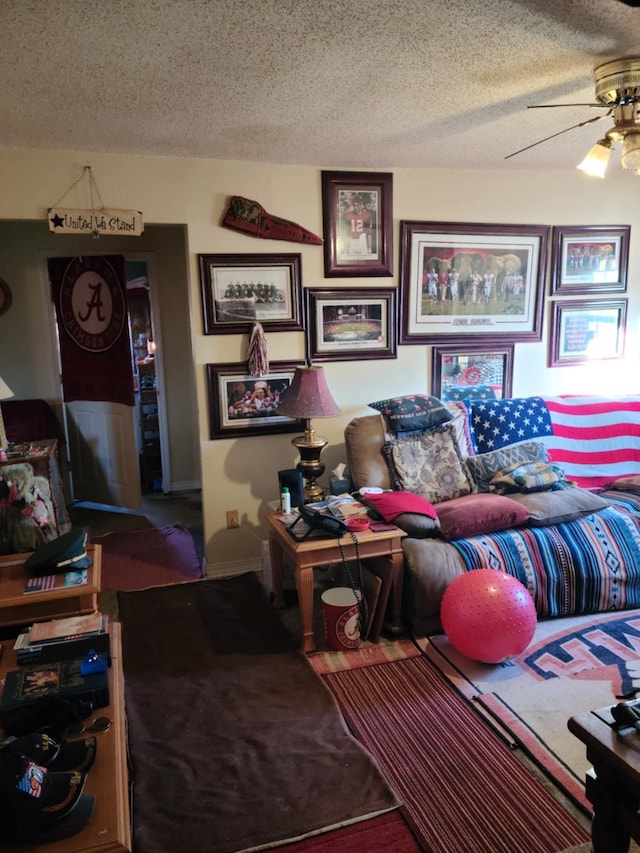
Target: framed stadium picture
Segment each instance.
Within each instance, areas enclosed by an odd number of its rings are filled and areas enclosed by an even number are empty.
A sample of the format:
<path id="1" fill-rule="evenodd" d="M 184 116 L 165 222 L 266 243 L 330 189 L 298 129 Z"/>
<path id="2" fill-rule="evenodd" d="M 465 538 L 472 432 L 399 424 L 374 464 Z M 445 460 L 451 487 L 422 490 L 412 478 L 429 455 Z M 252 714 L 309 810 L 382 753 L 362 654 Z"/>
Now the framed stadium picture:
<path id="1" fill-rule="evenodd" d="M 392 228 L 392 185 L 393 177 L 391 173 L 341 172 L 322 171 L 322 182 L 325 277 L 362 276 L 393 276 Z"/>
<path id="2" fill-rule="evenodd" d="M 629 250 L 630 226 L 607 227 L 603 226 L 554 226 L 552 234 L 552 263 L 551 294 L 559 295 L 616 292 L 625 292 L 627 287 L 627 273 Z"/>

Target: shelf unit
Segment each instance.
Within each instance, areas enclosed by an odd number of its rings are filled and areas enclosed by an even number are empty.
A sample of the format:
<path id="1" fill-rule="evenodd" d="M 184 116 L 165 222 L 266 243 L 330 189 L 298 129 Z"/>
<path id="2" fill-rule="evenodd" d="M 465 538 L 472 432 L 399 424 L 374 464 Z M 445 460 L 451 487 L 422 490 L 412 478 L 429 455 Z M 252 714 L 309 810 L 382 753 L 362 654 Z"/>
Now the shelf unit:
<path id="1" fill-rule="evenodd" d="M 139 417 L 140 421 L 140 459 L 141 481 L 143 491 L 161 491 L 162 469 L 156 375 L 154 359 L 138 362 Z"/>

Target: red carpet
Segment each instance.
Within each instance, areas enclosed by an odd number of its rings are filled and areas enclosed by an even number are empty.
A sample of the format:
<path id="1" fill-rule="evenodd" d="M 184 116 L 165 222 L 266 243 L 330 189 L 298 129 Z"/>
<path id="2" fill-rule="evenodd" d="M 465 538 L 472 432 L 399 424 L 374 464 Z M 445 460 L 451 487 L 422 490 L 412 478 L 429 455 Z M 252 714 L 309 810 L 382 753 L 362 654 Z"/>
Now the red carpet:
<path id="1" fill-rule="evenodd" d="M 203 576 L 203 570 L 190 532 L 179 523 L 169 527 L 121 533 L 115 532 L 93 537 L 93 542 L 102 545 L 102 589 L 129 591 L 196 580 Z"/>
<path id="2" fill-rule="evenodd" d="M 434 853 L 468 853 L 472 851 L 550 853 L 589 841 L 588 834 L 523 766 L 505 744 L 467 704 L 428 661 L 422 657 L 324 675 L 324 679 L 335 696 L 353 733 L 375 756 L 382 771 L 404 805 L 400 809 L 424 850 Z"/>

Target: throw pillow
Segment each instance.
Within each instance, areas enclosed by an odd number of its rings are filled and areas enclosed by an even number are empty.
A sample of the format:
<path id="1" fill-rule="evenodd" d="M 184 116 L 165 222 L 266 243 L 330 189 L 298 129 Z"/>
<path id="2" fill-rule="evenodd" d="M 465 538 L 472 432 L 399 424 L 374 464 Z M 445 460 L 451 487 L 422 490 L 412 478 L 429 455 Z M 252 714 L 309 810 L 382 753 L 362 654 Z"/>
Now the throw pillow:
<path id="1" fill-rule="evenodd" d="M 532 526 L 544 526 L 553 525 L 575 520 L 581 517 L 595 513 L 609 506 L 609 502 L 594 493 L 576 486 L 568 486 L 561 489 L 525 494 L 518 493 L 509 495 L 510 499 L 523 505 L 528 510 L 529 516 L 528 524 Z"/>
<path id="2" fill-rule="evenodd" d="M 369 406 L 381 412 L 385 419 L 388 429 L 394 434 L 411 432 L 415 433 L 433 429 L 452 419 L 452 415 L 438 398 L 427 395 L 409 395 L 370 403 Z"/>
<path id="3" fill-rule="evenodd" d="M 529 515 L 527 508 L 523 505 L 502 495 L 479 494 L 475 493 L 454 499 L 436 507 L 442 535 L 449 540 L 484 534 L 519 526 L 525 524 Z"/>
<path id="4" fill-rule="evenodd" d="M 530 462 L 522 464 L 518 463 L 495 475 L 491 480 L 489 486 L 489 491 L 501 494 L 509 494 L 515 492 L 521 492 L 526 493 L 544 491 L 556 488 L 566 480 L 563 469 L 558 465 L 547 462 Z"/>
<path id="5" fill-rule="evenodd" d="M 549 411 L 541 397 L 529 397 L 527 398 L 508 398 L 500 400 L 470 400 L 468 404 L 470 411 L 470 420 L 477 453 L 481 454 L 525 441 L 553 435 Z"/>
<path id="6" fill-rule="evenodd" d="M 384 444 L 383 453 L 388 462 L 392 487 L 396 490 L 411 492 L 422 496 L 432 503 L 439 503 L 473 492 L 473 482 L 463 462 L 455 437 L 454 431 L 447 425 L 438 429 L 408 438 L 400 439 Z"/>
<path id="7" fill-rule="evenodd" d="M 440 531 L 440 526 L 435 509 L 429 501 L 420 495 L 402 491 L 389 491 L 378 494 L 370 493 L 361 497 L 362 502 L 371 508 L 372 513 L 386 521 L 391 521 L 398 527 L 414 538 L 422 538 L 439 535 Z"/>
<path id="8" fill-rule="evenodd" d="M 491 480 L 496 475 L 512 466 L 535 462 L 548 462 L 548 456 L 546 448 L 542 442 L 528 441 L 497 450 L 474 456 L 467 457 L 465 462 L 476 485 L 478 492 L 488 492 Z"/>
<path id="9" fill-rule="evenodd" d="M 631 491 L 633 492 L 640 491 L 640 475 L 631 475 L 618 478 L 607 484 L 606 488 L 621 491 Z"/>

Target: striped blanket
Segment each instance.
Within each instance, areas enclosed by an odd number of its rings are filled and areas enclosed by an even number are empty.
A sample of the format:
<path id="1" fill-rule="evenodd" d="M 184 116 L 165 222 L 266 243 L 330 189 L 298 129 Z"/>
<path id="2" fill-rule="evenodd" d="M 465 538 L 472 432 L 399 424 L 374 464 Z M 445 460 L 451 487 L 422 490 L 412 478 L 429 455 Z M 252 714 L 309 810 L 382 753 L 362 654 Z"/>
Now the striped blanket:
<path id="1" fill-rule="evenodd" d="M 503 571 L 517 578 L 527 587 L 535 602 L 538 616 L 545 617 L 633 608 L 640 607 L 640 520 L 635 513 L 619 506 L 613 506 L 578 520 L 552 526 L 513 529 L 449 542 L 460 554 L 468 570 L 489 567 Z"/>
<path id="2" fill-rule="evenodd" d="M 552 427 L 552 435 L 545 438 L 551 461 L 560 464 L 568 477 L 584 488 L 602 488 L 616 478 L 640 473 L 640 396 L 621 397 L 617 399 L 591 396 L 542 397 L 549 413 Z"/>

